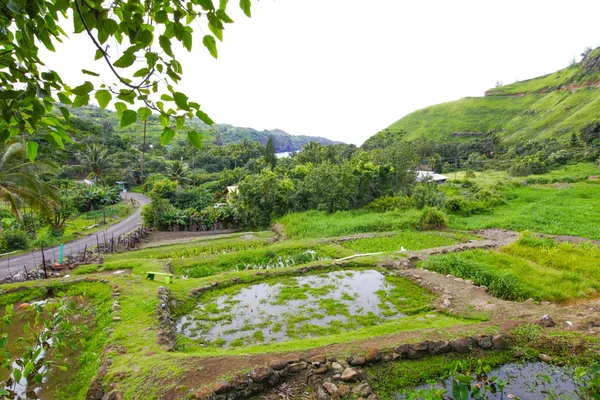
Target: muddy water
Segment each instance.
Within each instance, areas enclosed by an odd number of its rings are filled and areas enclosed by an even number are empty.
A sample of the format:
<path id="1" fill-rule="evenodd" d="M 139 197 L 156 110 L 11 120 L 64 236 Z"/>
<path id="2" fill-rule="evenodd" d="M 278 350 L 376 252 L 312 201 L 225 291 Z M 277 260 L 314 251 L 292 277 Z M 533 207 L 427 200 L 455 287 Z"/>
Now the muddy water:
<path id="1" fill-rule="evenodd" d="M 35 315 L 35 312 L 26 308 L 26 304 L 37 305 L 44 306 L 50 299 L 46 299 L 29 303 L 24 303 L 22 307 L 19 305 L 15 305 L 12 310 L 13 316 L 8 324 L 1 323 L 0 334 L 6 334 L 9 339 L 6 349 L 13 357 L 12 368 L 23 370 L 23 367 L 18 365 L 15 357 L 20 357 L 23 353 L 23 347 L 31 343 L 32 334 L 27 327 L 33 327 Z M 70 368 L 66 371 L 62 371 L 57 368 L 53 368 L 48 375 L 45 375 L 41 384 L 37 384 L 30 382 L 28 387 L 26 379 L 22 377 L 19 382 L 14 382 L 5 388 L 12 391 L 17 395 L 17 398 L 26 398 L 27 391 L 32 391 L 38 395 L 41 399 L 53 400 L 52 389 L 55 383 L 68 377 L 76 371 Z M 79 315 L 75 315 L 71 317 L 73 323 L 88 323 L 90 318 Z M 63 353 L 63 358 L 59 363 L 64 364 L 69 358 L 78 356 L 74 352 L 67 349 Z M 43 321 L 51 317 L 45 310 L 40 316 L 40 322 L 36 330 L 39 332 L 43 327 Z M 46 356 L 46 350 L 40 345 L 34 346 L 41 351 L 36 360 L 36 361 L 41 359 Z M 5 382 L 9 377 L 7 369 L 3 369 L 0 373 L 0 381 Z M 0 319 L 3 319 L 7 313 L 6 308 L 0 311 Z M 80 308 L 85 307 L 87 302 L 78 299 Z M 45 374 L 45 367 L 40 369 L 40 373 Z M 47 344 L 52 345 L 52 339 L 50 339 Z"/>
<path id="2" fill-rule="evenodd" d="M 585 386 L 585 383 L 574 383 L 573 369 L 554 366 L 542 363 L 536 363 L 522 364 L 514 363 L 505 365 L 491 372 L 488 376 L 490 377 L 495 376 L 499 379 L 505 380 L 507 383 L 503 394 L 499 393 L 495 394 L 487 393 L 487 399 L 496 399 L 519 398 L 525 400 L 566 399 L 577 399 L 582 398 L 578 391 Z M 433 387 L 440 388 L 445 387 L 450 395 L 452 392 L 452 385 L 450 381 L 446 381 Z M 400 394 L 395 398 L 399 400 L 405 398 L 404 394 Z M 428 389 L 430 385 L 424 385 L 416 389 Z"/>
<path id="3" fill-rule="evenodd" d="M 363 270 L 361 271 L 338 271 L 324 274 L 292 278 L 292 283 L 262 283 L 242 288 L 234 294 L 220 296 L 210 304 L 200 304 L 194 312 L 181 318 L 177 323 L 178 333 L 209 343 L 224 345 L 234 345 L 276 342 L 297 338 L 316 336 L 355 329 L 362 327 L 361 322 L 356 320 L 356 316 L 367 316 L 371 321 L 405 317 L 397 312 L 384 314 L 384 310 L 388 310 L 392 307 L 389 303 L 383 308 L 377 292 L 387 293 L 392 286 L 385 281 L 385 276 L 377 270 Z"/>

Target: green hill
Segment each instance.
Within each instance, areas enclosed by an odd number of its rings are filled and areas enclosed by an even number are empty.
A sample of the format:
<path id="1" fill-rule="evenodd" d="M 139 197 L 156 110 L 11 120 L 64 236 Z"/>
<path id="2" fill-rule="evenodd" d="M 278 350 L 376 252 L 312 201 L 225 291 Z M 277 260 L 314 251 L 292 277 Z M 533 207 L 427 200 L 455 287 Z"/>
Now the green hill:
<path id="1" fill-rule="evenodd" d="M 269 137 L 273 137 L 277 152 L 297 151 L 309 142 L 317 142 L 324 145 L 336 143 L 340 143 L 321 137 L 298 135 L 292 135 L 280 129 L 258 131 L 251 128 L 236 127 L 228 124 L 216 124 L 211 127 L 196 119 L 187 125 L 204 134 L 204 142 L 222 144 L 239 142 L 244 139 L 254 142 L 267 143 Z M 116 113 L 108 110 L 103 110 L 97 107 L 89 106 L 70 110 L 75 117 L 85 121 L 89 121 L 124 135 L 132 135 L 141 142 L 144 128 L 143 123 L 137 122 L 124 128 L 119 127 L 119 119 Z M 147 143 L 159 143 L 162 127 L 157 116 L 153 115 L 148 118 L 147 129 Z M 175 143 L 187 141 L 185 134 L 179 134 L 174 139 Z"/>
<path id="2" fill-rule="evenodd" d="M 391 125 L 384 131 L 375 135 L 364 143 L 368 146 L 374 146 L 392 135 L 405 131 L 405 139 L 414 139 L 422 137 L 439 141 L 463 141 L 475 138 L 483 138 L 493 133 L 506 142 L 513 143 L 524 140 L 553 138 L 564 139 L 575 133 L 579 133 L 584 126 L 599 118 L 600 114 L 600 48 L 586 53 L 582 61 L 551 74 L 487 90 L 484 97 L 471 97 L 432 106 L 411 113 Z"/>

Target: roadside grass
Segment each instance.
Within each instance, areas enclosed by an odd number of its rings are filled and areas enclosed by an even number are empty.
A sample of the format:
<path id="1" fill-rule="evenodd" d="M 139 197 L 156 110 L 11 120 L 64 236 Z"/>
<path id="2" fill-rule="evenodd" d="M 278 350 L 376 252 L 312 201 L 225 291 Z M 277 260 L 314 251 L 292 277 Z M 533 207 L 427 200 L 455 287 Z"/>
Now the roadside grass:
<path id="1" fill-rule="evenodd" d="M 277 221 L 282 224 L 288 237 L 296 239 L 305 238 L 333 237 L 372 232 L 385 232 L 405 230 L 413 230 L 418 224 L 420 212 L 415 209 L 382 213 L 365 210 L 342 211 L 331 214 L 320 211 L 311 211 L 289 214 Z"/>
<path id="2" fill-rule="evenodd" d="M 136 258 L 157 259 L 182 258 L 214 254 L 222 254 L 261 247 L 268 245 L 272 239 L 273 234 L 270 232 L 259 232 L 257 233 L 236 234 L 232 237 L 222 238 L 204 239 L 200 238 L 186 243 L 165 245 L 145 248 L 134 252 L 126 252 L 114 255 L 113 259 L 126 258 L 131 258 L 131 254 L 135 254 Z M 241 236 L 254 236 L 247 239 L 242 239 Z"/>
<path id="3" fill-rule="evenodd" d="M 524 231 L 529 230 L 541 233 L 560 235 L 572 235 L 592 239 L 600 239 L 600 224 L 590 221 L 600 221 L 600 185 L 596 180 L 557 187 L 547 186 L 524 186 L 502 189 L 502 193 L 508 201 L 506 205 L 497 207 L 489 214 L 483 214 L 468 216 L 451 215 L 449 219 L 451 228 L 463 230 L 469 230 L 491 228 L 501 228 L 518 231 Z"/>
<path id="4" fill-rule="evenodd" d="M 534 247 L 526 239 L 495 251 L 478 250 L 459 253 L 439 255 L 430 258 L 420 264 L 423 268 L 445 274 L 450 274 L 465 279 L 471 279 L 475 284 L 487 286 L 493 295 L 500 298 L 520 301 L 530 298 L 540 301 L 549 301 L 561 303 L 566 301 L 591 297 L 597 294 L 600 289 L 600 248 L 589 243 L 577 244 L 560 243 L 547 247 Z"/>
<path id="5" fill-rule="evenodd" d="M 369 238 L 363 238 L 349 241 L 345 241 L 338 243 L 342 246 L 360 253 L 389 252 L 399 251 L 403 247 L 409 251 L 413 251 L 437 247 L 450 245 L 476 238 L 476 236 L 458 232 L 430 232 L 408 231 L 402 231 L 393 234 L 393 235 Z"/>

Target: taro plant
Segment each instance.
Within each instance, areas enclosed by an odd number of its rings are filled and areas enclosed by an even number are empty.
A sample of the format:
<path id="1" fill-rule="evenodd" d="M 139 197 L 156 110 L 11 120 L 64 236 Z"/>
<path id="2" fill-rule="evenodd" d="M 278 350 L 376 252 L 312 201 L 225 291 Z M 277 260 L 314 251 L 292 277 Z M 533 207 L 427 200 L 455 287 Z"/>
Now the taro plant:
<path id="1" fill-rule="evenodd" d="M 9 370 L 8 378 L 0 384 L 0 397 L 11 399 L 38 399 L 35 388 L 44 382 L 45 377 L 55 369 L 66 371 L 62 355 L 65 349 L 74 349 L 76 344 L 76 338 L 82 335 L 85 328 L 81 323 L 72 323 L 76 311 L 76 302 L 60 293 L 58 298 L 32 304 L 25 304 L 14 314 L 12 305 L 6 307 L 6 313 L 3 319 L 5 326 L 13 323 L 15 318 L 32 318 L 23 325 L 23 334 L 15 339 L 10 337 L 5 332 L 0 338 L 0 367 Z"/>
<path id="2" fill-rule="evenodd" d="M 492 395 L 514 399 L 519 399 L 510 393 L 505 396 L 504 388 L 505 389 L 507 382 L 494 376 L 489 376 L 492 369 L 489 365 L 485 364 L 480 360 L 465 360 L 454 362 L 448 372 L 440 378 L 443 380 L 448 380 L 451 384 L 451 397 L 448 393 L 448 389 L 433 387 L 438 383 L 435 381 L 427 381 L 432 386 L 428 389 L 414 390 L 406 393 L 404 399 L 409 400 L 415 400 L 419 399 L 430 400 L 466 400 L 475 399 L 480 400 L 489 398 Z"/>

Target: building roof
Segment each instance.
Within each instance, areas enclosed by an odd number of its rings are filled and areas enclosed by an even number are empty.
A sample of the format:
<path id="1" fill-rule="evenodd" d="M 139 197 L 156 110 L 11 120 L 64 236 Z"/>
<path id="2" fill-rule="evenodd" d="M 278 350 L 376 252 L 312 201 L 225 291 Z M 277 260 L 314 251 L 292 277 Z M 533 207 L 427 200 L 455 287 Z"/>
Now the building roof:
<path id="1" fill-rule="evenodd" d="M 451 178 L 448 177 L 431 171 L 428 171 L 416 170 L 417 176 L 416 180 L 419 182 L 426 180 L 429 180 L 437 182 L 438 181 L 444 181 Z"/>

